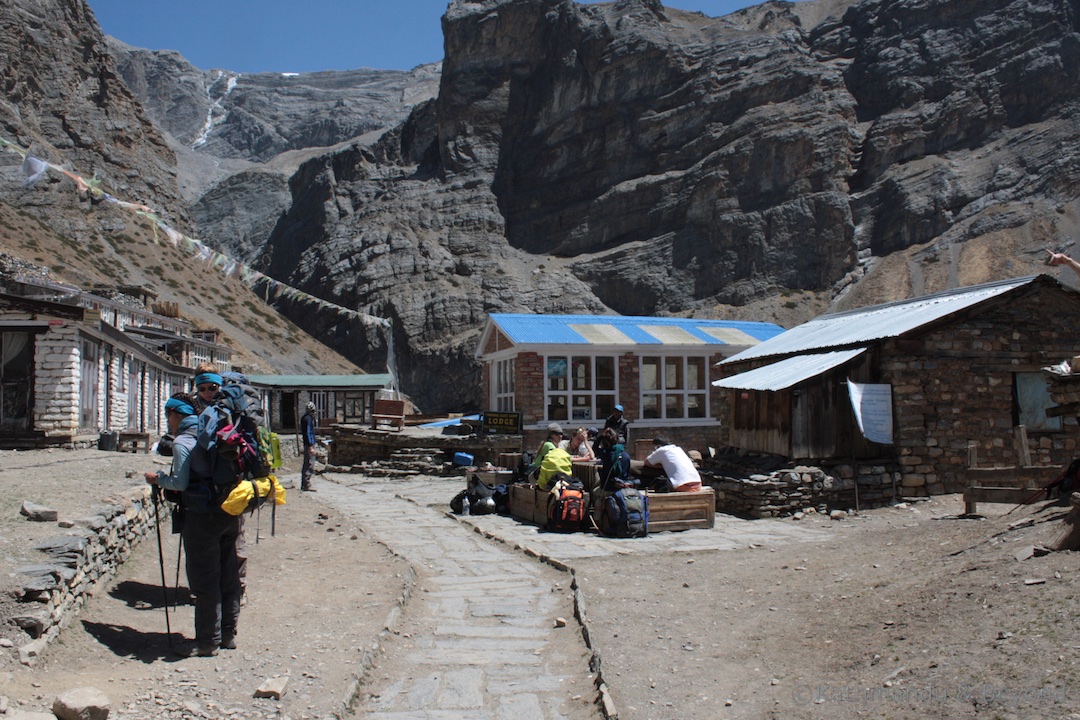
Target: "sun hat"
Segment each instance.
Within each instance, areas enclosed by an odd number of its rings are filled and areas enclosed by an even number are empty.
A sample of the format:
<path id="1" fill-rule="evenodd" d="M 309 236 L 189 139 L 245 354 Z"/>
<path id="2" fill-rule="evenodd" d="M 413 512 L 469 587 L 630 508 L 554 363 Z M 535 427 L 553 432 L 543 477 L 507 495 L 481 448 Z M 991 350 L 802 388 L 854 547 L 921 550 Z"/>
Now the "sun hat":
<path id="1" fill-rule="evenodd" d="M 546 426 L 549 434 L 557 433 L 561 435 L 564 434 L 562 427 L 557 423 L 553 422 Z"/>

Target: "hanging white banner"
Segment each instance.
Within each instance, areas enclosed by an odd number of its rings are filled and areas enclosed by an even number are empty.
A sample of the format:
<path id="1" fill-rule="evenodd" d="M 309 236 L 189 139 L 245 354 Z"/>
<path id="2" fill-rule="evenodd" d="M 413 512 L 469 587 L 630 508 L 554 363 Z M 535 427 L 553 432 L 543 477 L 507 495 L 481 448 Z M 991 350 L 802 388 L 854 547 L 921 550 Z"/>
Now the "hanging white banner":
<path id="1" fill-rule="evenodd" d="M 876 443 L 893 444 L 893 432 L 891 384 L 870 384 L 858 383 L 848 380 L 849 396 L 861 431 L 866 439 Z"/>

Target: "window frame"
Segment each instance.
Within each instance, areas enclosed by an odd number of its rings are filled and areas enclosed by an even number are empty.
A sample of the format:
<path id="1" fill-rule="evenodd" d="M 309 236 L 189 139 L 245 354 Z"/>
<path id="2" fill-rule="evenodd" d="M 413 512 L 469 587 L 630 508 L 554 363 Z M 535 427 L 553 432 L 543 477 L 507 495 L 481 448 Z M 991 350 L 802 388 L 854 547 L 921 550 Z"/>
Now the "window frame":
<path id="1" fill-rule="evenodd" d="M 679 421 L 688 423 L 708 421 L 712 416 L 709 377 L 710 358 L 708 354 L 687 353 L 654 353 L 638 355 L 641 420 Z M 655 366 L 655 387 L 646 388 L 646 366 Z M 701 407 L 701 414 L 690 417 L 691 398 L 697 401 L 692 407 Z M 700 378 L 700 387 L 689 387 L 692 375 Z M 677 409 L 677 413 L 672 412 L 673 407 Z M 674 370 L 674 382 L 671 374 Z M 675 384 L 679 387 L 668 387 Z"/>
<path id="2" fill-rule="evenodd" d="M 544 376 L 543 381 L 544 393 L 543 402 L 545 422 L 563 422 L 578 425 L 598 422 L 611 413 L 619 395 L 619 355 L 615 353 L 576 353 L 571 350 L 542 354 Z M 563 374 L 556 376 L 549 375 L 553 361 L 562 361 Z M 597 361 L 610 363 L 610 377 L 608 367 L 598 374 Z M 562 388 L 552 389 L 552 378 L 563 380 Z M 613 385 L 611 389 L 597 387 L 602 382 Z M 562 408 L 565 412 L 552 412 L 553 407 Z"/>

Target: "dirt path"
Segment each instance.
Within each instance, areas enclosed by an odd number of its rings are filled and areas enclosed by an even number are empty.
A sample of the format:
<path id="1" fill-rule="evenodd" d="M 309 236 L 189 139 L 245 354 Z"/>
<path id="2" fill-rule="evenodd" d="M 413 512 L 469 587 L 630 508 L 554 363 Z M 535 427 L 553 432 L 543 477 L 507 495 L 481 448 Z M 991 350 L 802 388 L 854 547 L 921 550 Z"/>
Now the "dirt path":
<path id="1" fill-rule="evenodd" d="M 247 527 L 251 557 L 248 579 L 248 600 L 242 611 L 236 651 L 221 650 L 215 658 L 179 659 L 169 652 L 156 537 L 147 536 L 104 593 L 90 600 L 75 622 L 68 626 L 32 669 L 20 665 L 13 651 L 4 652 L 0 691 L 14 708 L 47 713 L 56 695 L 73 687 L 96 686 L 113 702 L 110 717 L 120 720 L 151 720 L 169 718 L 328 718 L 340 716 L 363 668 L 364 656 L 380 639 L 385 622 L 401 596 L 409 575 L 409 564 L 367 536 L 357 524 L 319 503 L 318 495 L 289 490 L 288 503 L 277 511 L 276 535 L 271 538 L 268 512 Z M 192 606 L 183 603 L 169 615 L 174 639 L 194 637 Z M 290 677 L 286 694 L 280 701 L 252 698 L 262 681 L 282 674 Z M 178 536 L 164 534 L 166 580 L 172 588 L 176 578 Z M 185 573 L 180 569 L 180 598 L 186 597 Z M 110 452 L 114 463 L 133 457 Z M 254 543 L 256 525 L 261 528 L 259 543 Z M 20 468 L 20 473 L 31 473 L 30 465 Z"/>

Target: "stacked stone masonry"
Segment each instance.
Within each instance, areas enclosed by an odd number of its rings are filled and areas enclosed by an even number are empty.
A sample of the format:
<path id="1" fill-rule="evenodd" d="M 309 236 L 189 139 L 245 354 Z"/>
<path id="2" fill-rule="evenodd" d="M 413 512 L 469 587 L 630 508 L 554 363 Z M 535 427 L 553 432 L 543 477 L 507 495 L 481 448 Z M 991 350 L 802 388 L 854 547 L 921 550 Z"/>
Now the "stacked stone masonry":
<path id="1" fill-rule="evenodd" d="M 143 485 L 110 499 L 92 515 L 74 520 L 73 525 L 63 533 L 33 545 L 43 556 L 42 562 L 16 569 L 16 598 L 21 606 L 12 619 L 31 639 L 19 647 L 20 661 L 31 666 L 44 649 L 78 613 L 89 598 L 96 594 L 117 571 L 141 539 L 156 526 L 150 486 Z"/>
<path id="2" fill-rule="evenodd" d="M 713 488 L 716 494 L 717 511 L 742 517 L 761 518 L 788 516 L 805 510 L 862 509 L 884 506 L 899 501 L 911 493 L 902 486 L 900 468 L 882 465 L 840 465 L 829 469 L 805 466 L 777 470 L 768 474 L 758 474 L 745 478 L 726 477 L 706 471 L 702 472 L 703 482 Z"/>

